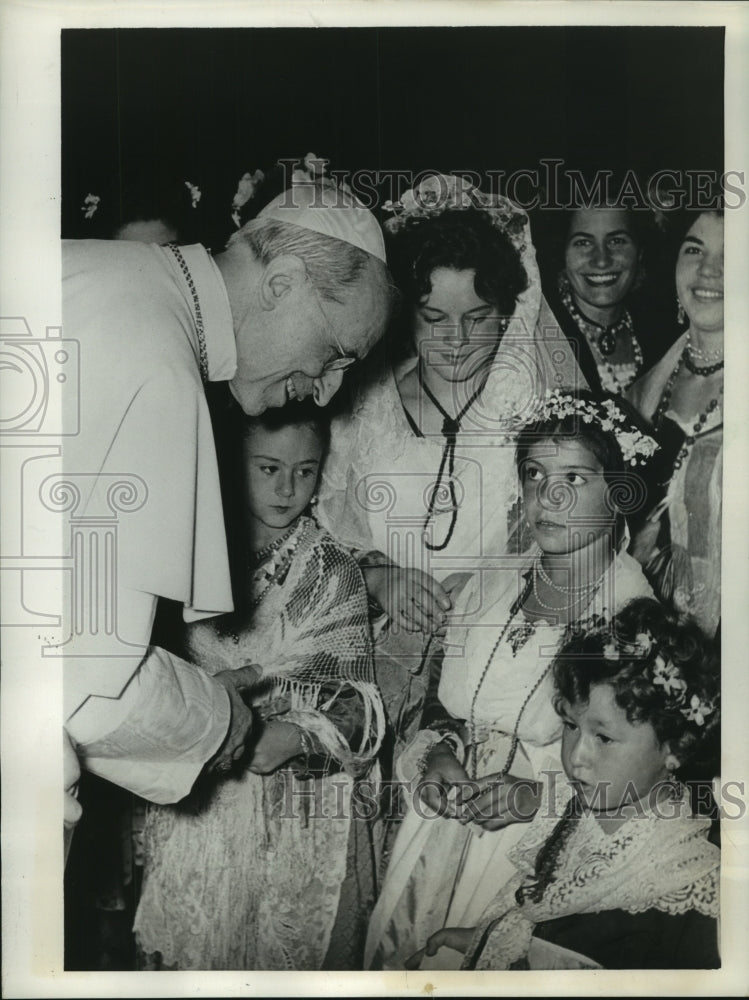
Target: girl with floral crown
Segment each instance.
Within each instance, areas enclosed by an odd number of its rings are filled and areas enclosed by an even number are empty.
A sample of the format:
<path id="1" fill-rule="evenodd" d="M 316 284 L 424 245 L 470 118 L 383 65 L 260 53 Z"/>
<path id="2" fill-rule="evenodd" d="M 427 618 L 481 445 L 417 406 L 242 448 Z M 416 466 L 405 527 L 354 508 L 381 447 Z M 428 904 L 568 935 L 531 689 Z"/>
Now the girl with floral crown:
<path id="1" fill-rule="evenodd" d="M 236 612 L 188 626 L 184 640 L 186 657 L 210 673 L 253 666 L 257 681 L 244 696 L 255 712 L 252 743 L 224 781 L 204 786 L 179 805 L 150 807 L 146 819 L 144 885 L 134 929 L 145 967 L 180 969 L 304 970 L 360 968 L 367 917 L 374 900 L 375 885 L 370 824 L 354 803 L 357 781 L 371 771 L 384 731 L 384 715 L 374 679 L 366 594 L 359 569 L 351 555 L 318 526 L 310 514 L 329 432 L 324 412 L 312 404 L 298 404 L 254 418 L 240 416 L 242 497 L 246 544 L 237 544 Z"/>
<path id="2" fill-rule="evenodd" d="M 331 453 L 324 472 L 319 509 L 323 524 L 356 552 L 367 585 L 376 633 L 375 664 L 397 753 L 417 730 L 429 678 L 428 664 L 457 590 L 487 557 L 505 550 L 516 497 L 513 452 L 516 430 L 528 414 L 529 403 L 549 385 L 579 386 L 582 380 L 568 344 L 544 304 L 527 215 L 502 196 L 485 194 L 462 178 L 435 174 L 385 208 L 394 214 L 385 224 L 389 265 L 403 296 L 403 310 L 385 345 L 386 362 L 367 371 L 349 411 L 333 423 Z"/>
<path id="3" fill-rule="evenodd" d="M 446 928 L 431 937 L 424 950 L 432 956 L 444 945 L 467 953 L 462 967 L 480 969 L 647 969 L 714 968 L 720 965 L 717 941 L 720 850 L 708 840 L 710 820 L 693 815 L 685 788 L 674 779 L 688 773 L 690 761 L 706 753 L 719 727 L 719 673 L 713 648 L 696 625 L 647 598 L 629 604 L 608 628 L 573 637 L 561 650 L 553 667 L 556 709 L 563 726 L 561 755 L 566 779 L 548 783 L 538 814 L 510 856 L 516 870 L 474 928 Z M 410 965 L 416 967 L 423 953 L 416 953 Z"/>
<path id="4" fill-rule="evenodd" d="M 438 692 L 442 715 L 415 737 L 396 763 L 398 776 L 409 790 L 409 807 L 397 836 L 383 889 L 369 927 L 366 961 L 373 968 L 402 968 L 405 960 L 435 932 L 446 926 L 474 926 L 496 890 L 512 872 L 507 851 L 522 838 L 542 793 L 542 771 L 549 758 L 558 760 L 561 723 L 552 706 L 551 666 L 555 653 L 570 636 L 604 624 L 630 599 L 652 594 L 638 563 L 627 555 L 625 513 L 643 502 L 637 470 L 656 445 L 631 422 L 624 404 L 612 398 L 597 402 L 590 393 L 549 392 L 537 407 L 535 418 L 519 434 L 516 453 L 524 510 L 535 545 L 523 556 L 501 556 L 474 576 L 456 603 L 444 642 L 444 659 Z M 443 948 L 435 958 L 424 957 L 424 968 L 459 968 L 461 958 L 456 951 Z"/>

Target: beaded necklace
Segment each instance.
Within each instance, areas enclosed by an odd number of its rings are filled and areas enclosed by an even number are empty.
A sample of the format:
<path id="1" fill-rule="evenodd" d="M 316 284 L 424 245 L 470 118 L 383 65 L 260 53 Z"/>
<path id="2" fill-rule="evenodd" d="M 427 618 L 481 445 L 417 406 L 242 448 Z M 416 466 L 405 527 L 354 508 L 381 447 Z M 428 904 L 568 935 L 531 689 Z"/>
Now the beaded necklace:
<path id="1" fill-rule="evenodd" d="M 201 308 L 194 281 L 183 255 L 177 244 L 169 243 L 164 246 L 172 252 L 184 275 L 189 289 L 192 295 L 199 349 L 199 362 L 202 381 L 206 384 L 209 375 L 207 349 Z"/>
<path id="2" fill-rule="evenodd" d="M 721 385 L 718 396 L 711 399 L 704 411 L 698 415 L 692 427 L 693 433 L 685 435 L 685 440 L 674 462 L 673 471 L 679 470 L 686 461 L 697 438 L 703 430 L 708 418 L 720 405 L 719 397 L 723 396 L 723 386 Z M 663 419 L 669 407 L 675 382 L 685 358 L 686 346 L 667 383 L 655 414 L 653 422 L 656 429 L 660 428 Z"/>
<path id="3" fill-rule="evenodd" d="M 266 566 L 262 565 L 255 571 L 251 584 L 256 585 L 266 581 L 265 586 L 250 600 L 249 605 L 254 608 L 262 602 L 274 585 L 282 583 L 286 576 L 297 547 L 311 524 L 307 521 L 302 522 L 297 521 L 292 530 L 271 553 L 272 554 L 263 561 L 267 562 L 270 557 L 270 564 Z M 284 542 L 286 542 L 286 549 L 280 549 Z M 278 558 L 274 558 L 278 551 Z"/>
<path id="4" fill-rule="evenodd" d="M 567 279 L 560 283 L 561 300 L 578 328 L 582 332 L 595 354 L 597 352 L 608 375 L 607 383 L 604 388 L 613 392 L 623 392 L 636 378 L 643 366 L 643 356 L 641 348 L 634 334 L 633 324 L 629 311 L 625 309 L 620 319 L 610 326 L 604 327 L 583 315 L 575 304 L 571 288 Z M 607 358 L 615 351 L 618 337 L 620 333 L 628 335 L 631 341 L 634 362 L 613 364 Z M 599 371 L 601 366 L 596 362 Z"/>
<path id="5" fill-rule="evenodd" d="M 574 606 L 576 598 L 563 608 L 554 608 L 543 603 L 538 597 L 535 585 L 535 569 L 541 560 L 537 560 L 528 575 L 523 590 L 510 608 L 509 616 L 494 644 L 481 674 L 472 699 L 468 722 L 468 732 L 470 743 L 470 769 L 473 780 L 477 780 L 477 751 L 475 711 L 478 697 L 497 651 L 507 634 L 514 619 L 532 591 L 540 606 L 557 614 Z M 492 786 L 500 784 L 512 765 L 519 743 L 518 731 L 521 720 L 528 705 L 549 673 L 553 664 L 551 660 L 538 678 L 522 703 L 514 724 L 510 747 L 507 757 Z M 594 584 L 586 585 L 590 592 L 586 604 L 586 608 L 604 579 L 605 571 Z M 531 630 L 535 629 L 537 622 L 529 623 Z"/>
<path id="6" fill-rule="evenodd" d="M 711 375 L 725 367 L 723 359 L 716 363 L 710 365 L 700 366 L 696 365 L 691 358 L 688 348 L 684 353 L 684 362 L 686 367 L 692 374 L 704 377 Z"/>
<path id="7" fill-rule="evenodd" d="M 287 541 L 298 527 L 298 522 L 294 522 L 289 529 L 262 549 L 251 552 L 249 558 L 250 565 L 258 566 L 265 561 Z"/>

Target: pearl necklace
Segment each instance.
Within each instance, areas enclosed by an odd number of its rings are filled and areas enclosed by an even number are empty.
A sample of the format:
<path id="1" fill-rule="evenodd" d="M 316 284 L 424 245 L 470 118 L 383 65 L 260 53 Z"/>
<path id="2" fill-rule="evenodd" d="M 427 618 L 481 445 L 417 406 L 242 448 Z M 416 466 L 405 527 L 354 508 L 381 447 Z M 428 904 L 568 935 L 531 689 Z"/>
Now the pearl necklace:
<path id="1" fill-rule="evenodd" d="M 207 383 L 209 374 L 207 350 L 202 314 L 195 284 L 183 255 L 176 243 L 165 244 L 165 248 L 171 250 L 182 271 L 192 295 L 199 349 L 199 362 L 201 376 L 203 383 Z"/>
<path id="2" fill-rule="evenodd" d="M 554 582 L 544 569 L 540 558 L 538 558 L 534 564 L 534 570 L 547 586 L 557 591 L 566 595 L 577 594 L 583 594 L 596 588 L 599 586 L 600 580 L 577 587 L 565 587 Z"/>
<path id="3" fill-rule="evenodd" d="M 687 333 L 686 346 L 689 356 L 697 361 L 708 363 L 708 364 L 723 360 L 724 350 L 723 346 L 711 351 L 707 351 L 696 347 L 691 338 L 691 333 Z"/>

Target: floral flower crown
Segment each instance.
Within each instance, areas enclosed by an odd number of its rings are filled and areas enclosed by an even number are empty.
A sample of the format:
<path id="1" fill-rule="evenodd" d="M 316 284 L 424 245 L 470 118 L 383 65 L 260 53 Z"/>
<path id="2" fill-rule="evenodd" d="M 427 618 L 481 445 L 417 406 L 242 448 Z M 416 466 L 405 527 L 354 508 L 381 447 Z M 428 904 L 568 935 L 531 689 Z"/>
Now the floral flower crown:
<path id="1" fill-rule="evenodd" d="M 530 422 L 573 416 L 578 417 L 585 423 L 595 422 L 605 431 L 613 433 L 621 450 L 625 462 L 631 465 L 646 464 L 647 459 L 652 456 L 659 447 L 653 438 L 643 433 L 629 423 L 626 417 L 613 400 L 604 400 L 600 402 L 579 398 L 565 390 L 557 389 L 548 389 L 541 405 L 536 409 Z"/>
<path id="2" fill-rule="evenodd" d="M 656 654 L 652 662 L 648 666 L 646 672 L 653 685 L 661 690 L 667 710 L 679 710 L 687 721 L 699 727 L 705 726 L 706 718 L 716 710 L 715 702 L 703 699 L 695 692 L 690 693 L 686 682 L 676 664 L 666 658 L 656 647 Z M 650 654 L 656 644 L 651 632 L 638 633 L 633 642 L 618 640 L 610 633 L 608 642 L 603 646 L 603 657 L 609 661 L 618 661 L 622 656 L 646 659 Z"/>
<path id="3" fill-rule="evenodd" d="M 384 210 L 393 213 L 393 217 L 384 222 L 384 229 L 394 235 L 412 218 L 432 218 L 449 211 L 476 209 L 488 215 L 493 225 L 505 233 L 521 253 L 525 248 L 528 219 L 526 214 L 501 195 L 489 195 L 482 192 L 464 177 L 454 175 L 434 174 L 423 179 L 418 185 L 407 191 L 396 201 L 386 201 L 382 206 Z"/>

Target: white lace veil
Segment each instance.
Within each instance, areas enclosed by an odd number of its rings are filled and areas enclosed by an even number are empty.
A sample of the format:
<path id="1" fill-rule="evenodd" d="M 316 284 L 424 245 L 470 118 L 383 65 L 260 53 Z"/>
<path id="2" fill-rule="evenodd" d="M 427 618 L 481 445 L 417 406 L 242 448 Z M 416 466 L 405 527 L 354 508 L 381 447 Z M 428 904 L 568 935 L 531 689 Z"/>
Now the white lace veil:
<path id="1" fill-rule="evenodd" d="M 398 201 L 384 206 L 395 215 L 385 223 L 385 230 L 395 235 L 410 219 L 433 217 L 447 211 L 477 210 L 487 215 L 494 226 L 507 235 L 519 253 L 528 281 L 528 288 L 520 295 L 497 351 L 493 353 L 495 340 L 486 342 L 490 371 L 483 388 L 462 427 L 469 432 L 486 430 L 496 433 L 501 425 L 520 426 L 532 416 L 534 400 L 544 397 L 547 388 L 588 389 L 571 344 L 561 330 L 542 293 L 540 277 L 527 214 L 502 195 L 482 193 L 464 178 L 453 175 L 432 175 Z M 474 378 L 455 384 L 460 387 L 456 402 L 458 409 L 477 388 L 477 380 L 486 376 L 485 366 Z"/>
<path id="2" fill-rule="evenodd" d="M 461 436 L 473 445 L 511 444 L 516 431 L 531 417 L 536 401 L 544 397 L 548 388 L 583 388 L 588 387 L 571 346 L 544 299 L 527 214 L 500 195 L 484 195 L 461 178 L 437 174 L 403 196 L 398 203 L 383 206 L 395 214 L 384 226 L 393 235 L 414 216 L 425 218 L 447 212 L 474 208 L 487 214 L 495 226 L 506 233 L 519 252 L 529 285 L 520 296 L 497 349 L 497 335 L 486 341 L 485 361 L 471 378 L 454 383 L 456 413 L 475 392 L 477 396 L 461 421 Z M 373 452 L 399 456 L 404 447 L 397 437 L 403 434 L 403 418 L 390 411 L 399 404 L 395 392 L 386 390 L 387 377 L 372 391 L 365 392 L 356 400 L 351 416 L 334 421 L 331 447 L 323 472 L 319 494 L 321 519 L 333 534 L 351 547 L 366 550 L 373 548 L 366 516 L 352 492 L 352 483 L 364 482 L 371 470 L 367 466 Z M 519 523 L 513 513 L 508 513 L 509 530 L 512 535 Z M 516 497 L 514 476 L 512 481 L 507 492 Z M 508 498 L 496 498 L 503 506 Z"/>

